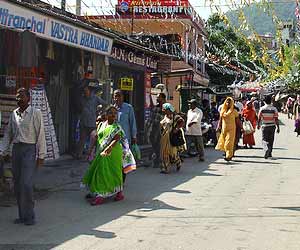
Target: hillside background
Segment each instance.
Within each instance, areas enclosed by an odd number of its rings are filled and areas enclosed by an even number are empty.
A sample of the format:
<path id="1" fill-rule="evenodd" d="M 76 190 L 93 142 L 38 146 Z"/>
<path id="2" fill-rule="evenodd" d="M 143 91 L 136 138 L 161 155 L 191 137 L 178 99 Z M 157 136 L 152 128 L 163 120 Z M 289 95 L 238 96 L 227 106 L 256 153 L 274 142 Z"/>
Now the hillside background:
<path id="1" fill-rule="evenodd" d="M 250 5 L 242 8 L 248 22 L 250 26 L 254 28 L 258 34 L 262 34 L 271 33 L 275 36 L 276 28 L 272 20 L 272 17 L 267 14 L 263 12 L 263 9 L 255 4 Z M 276 15 L 279 19 L 283 21 L 292 20 L 296 20 L 295 13 L 295 9 L 296 5 L 295 1 L 287 0 L 273 0 L 272 2 Z M 226 15 L 234 26 L 239 27 L 240 25 L 238 18 L 239 11 L 227 11 Z M 252 33 L 248 31 L 244 31 L 248 35 Z"/>

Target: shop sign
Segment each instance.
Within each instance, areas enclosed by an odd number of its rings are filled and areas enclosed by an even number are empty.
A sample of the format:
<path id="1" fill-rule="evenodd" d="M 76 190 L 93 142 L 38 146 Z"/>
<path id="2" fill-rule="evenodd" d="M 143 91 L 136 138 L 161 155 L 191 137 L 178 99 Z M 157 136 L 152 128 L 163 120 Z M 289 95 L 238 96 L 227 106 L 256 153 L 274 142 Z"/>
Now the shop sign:
<path id="1" fill-rule="evenodd" d="M 111 53 L 112 44 L 113 40 L 104 36 L 98 34 L 75 26 L 69 23 L 58 20 L 51 17 L 43 15 L 31 10 L 1 0 L 0 17 L 0 26 L 1 26 L 23 30 L 28 30 L 34 33 L 38 36 L 45 39 L 50 40 L 67 45 L 87 50 L 96 53 L 104 55 L 110 55 Z"/>
<path id="2" fill-rule="evenodd" d="M 133 91 L 133 78 L 121 78 L 120 81 L 120 86 L 121 90 L 128 91 Z"/>
<path id="3" fill-rule="evenodd" d="M 122 13 L 125 14 L 131 13 L 132 14 L 139 15 L 148 14 L 155 15 L 155 14 L 159 15 L 163 14 L 168 15 L 166 14 L 173 15 L 185 15 L 190 16 L 192 15 L 194 11 L 187 0 L 181 0 L 176 1 L 172 0 L 156 0 L 158 1 L 152 0 L 118 0 L 118 6 L 117 10 Z"/>
<path id="4" fill-rule="evenodd" d="M 113 47 L 111 57 L 115 59 L 129 63 L 135 64 L 151 69 L 157 69 L 157 60 L 152 57 L 144 55 L 145 54 L 139 55 L 138 56 L 135 52 L 124 49 Z"/>
<path id="5" fill-rule="evenodd" d="M 175 14 L 179 14 L 192 15 L 193 11 L 192 7 L 174 6 L 134 6 L 133 9 L 132 8 L 134 14 L 171 14 L 169 15 Z"/>
<path id="6" fill-rule="evenodd" d="M 187 6 L 189 5 L 189 1 L 187 0 L 118 0 L 118 5 L 123 5 L 121 4 L 126 3 L 129 7 L 136 6 Z"/>

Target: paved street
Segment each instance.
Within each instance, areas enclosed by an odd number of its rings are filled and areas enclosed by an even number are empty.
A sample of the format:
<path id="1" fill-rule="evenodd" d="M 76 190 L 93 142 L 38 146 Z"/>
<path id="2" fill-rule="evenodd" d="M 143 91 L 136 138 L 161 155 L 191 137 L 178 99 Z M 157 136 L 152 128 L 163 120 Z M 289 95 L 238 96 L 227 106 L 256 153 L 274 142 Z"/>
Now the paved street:
<path id="1" fill-rule="evenodd" d="M 181 172 L 162 176 L 157 169 L 143 167 L 128 177 L 125 189 L 126 200 L 119 202 L 108 201 L 103 206 L 92 207 L 84 201 L 84 192 L 79 189 L 79 176 L 84 170 L 84 164 L 71 169 L 74 181 L 61 186 L 55 184 L 63 175 L 64 171 L 71 171 L 67 166 L 45 167 L 42 171 L 49 172 L 49 179 L 44 182 L 48 185 L 55 187 L 46 199 L 41 200 L 37 203 L 38 223 L 34 228 L 11 224 L 17 213 L 16 207 L 0 207 L 0 245 L 0 249 L 67 250 L 165 250 L 181 249 L 186 250 L 287 250 L 300 249 L 300 140 L 293 132 L 293 122 L 284 118 L 281 134 L 276 137 L 275 148 L 273 156 L 278 159 L 264 160 L 260 140 L 260 130 L 257 134 L 257 147 L 252 150 L 239 150 L 232 163 L 225 163 L 220 152 L 207 148 L 207 162 L 199 163 L 194 159 L 186 160 Z M 58 178 L 53 178 L 54 173 Z"/>

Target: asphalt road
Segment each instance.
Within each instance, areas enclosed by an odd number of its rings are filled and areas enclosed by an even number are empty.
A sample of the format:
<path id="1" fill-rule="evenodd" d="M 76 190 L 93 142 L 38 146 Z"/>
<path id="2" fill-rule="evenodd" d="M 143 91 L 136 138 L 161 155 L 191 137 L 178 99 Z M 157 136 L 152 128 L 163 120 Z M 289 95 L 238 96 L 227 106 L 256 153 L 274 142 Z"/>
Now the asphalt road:
<path id="1" fill-rule="evenodd" d="M 222 158 L 222 154 L 212 149 L 206 149 L 206 162 L 197 163 L 196 158 L 187 160 L 179 173 L 174 172 L 169 175 L 161 175 L 156 168 L 141 168 L 127 178 L 125 190 L 126 199 L 120 202 L 108 201 L 99 207 L 91 207 L 84 200 L 84 191 L 79 189 L 78 179 L 60 188 L 54 189 L 46 199 L 40 200 L 37 204 L 38 224 L 32 227 L 11 224 L 16 215 L 16 207 L 0 207 L 0 250 L 66 250 L 172 250 L 176 249 L 193 250 L 300 250 L 300 140 L 293 132 L 293 122 L 283 117 L 281 133 L 277 135 L 273 155 L 275 159 L 264 160 L 260 140 L 260 131 L 257 132 L 257 148 L 237 151 L 233 162 L 227 164 Z M 53 184 L 65 168 L 59 168 L 50 175 L 47 183 Z M 84 170 L 85 166 L 78 166 L 77 174 Z"/>

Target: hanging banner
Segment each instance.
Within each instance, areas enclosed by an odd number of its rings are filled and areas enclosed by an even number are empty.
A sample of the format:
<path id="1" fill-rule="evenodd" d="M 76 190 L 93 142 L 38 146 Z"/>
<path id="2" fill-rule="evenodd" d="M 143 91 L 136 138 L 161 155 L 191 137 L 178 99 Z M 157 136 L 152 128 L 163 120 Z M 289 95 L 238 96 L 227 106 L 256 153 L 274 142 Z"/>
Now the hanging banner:
<path id="1" fill-rule="evenodd" d="M 113 40 L 109 38 L 86 29 L 80 28 L 74 25 L 46 15 L 31 10 L 8 2 L 4 0 L 1 0 L 0 11 L 0 26 L 22 30 L 28 30 L 36 34 L 38 37 L 71 46 L 90 51 L 98 54 L 107 55 L 111 54 Z"/>

